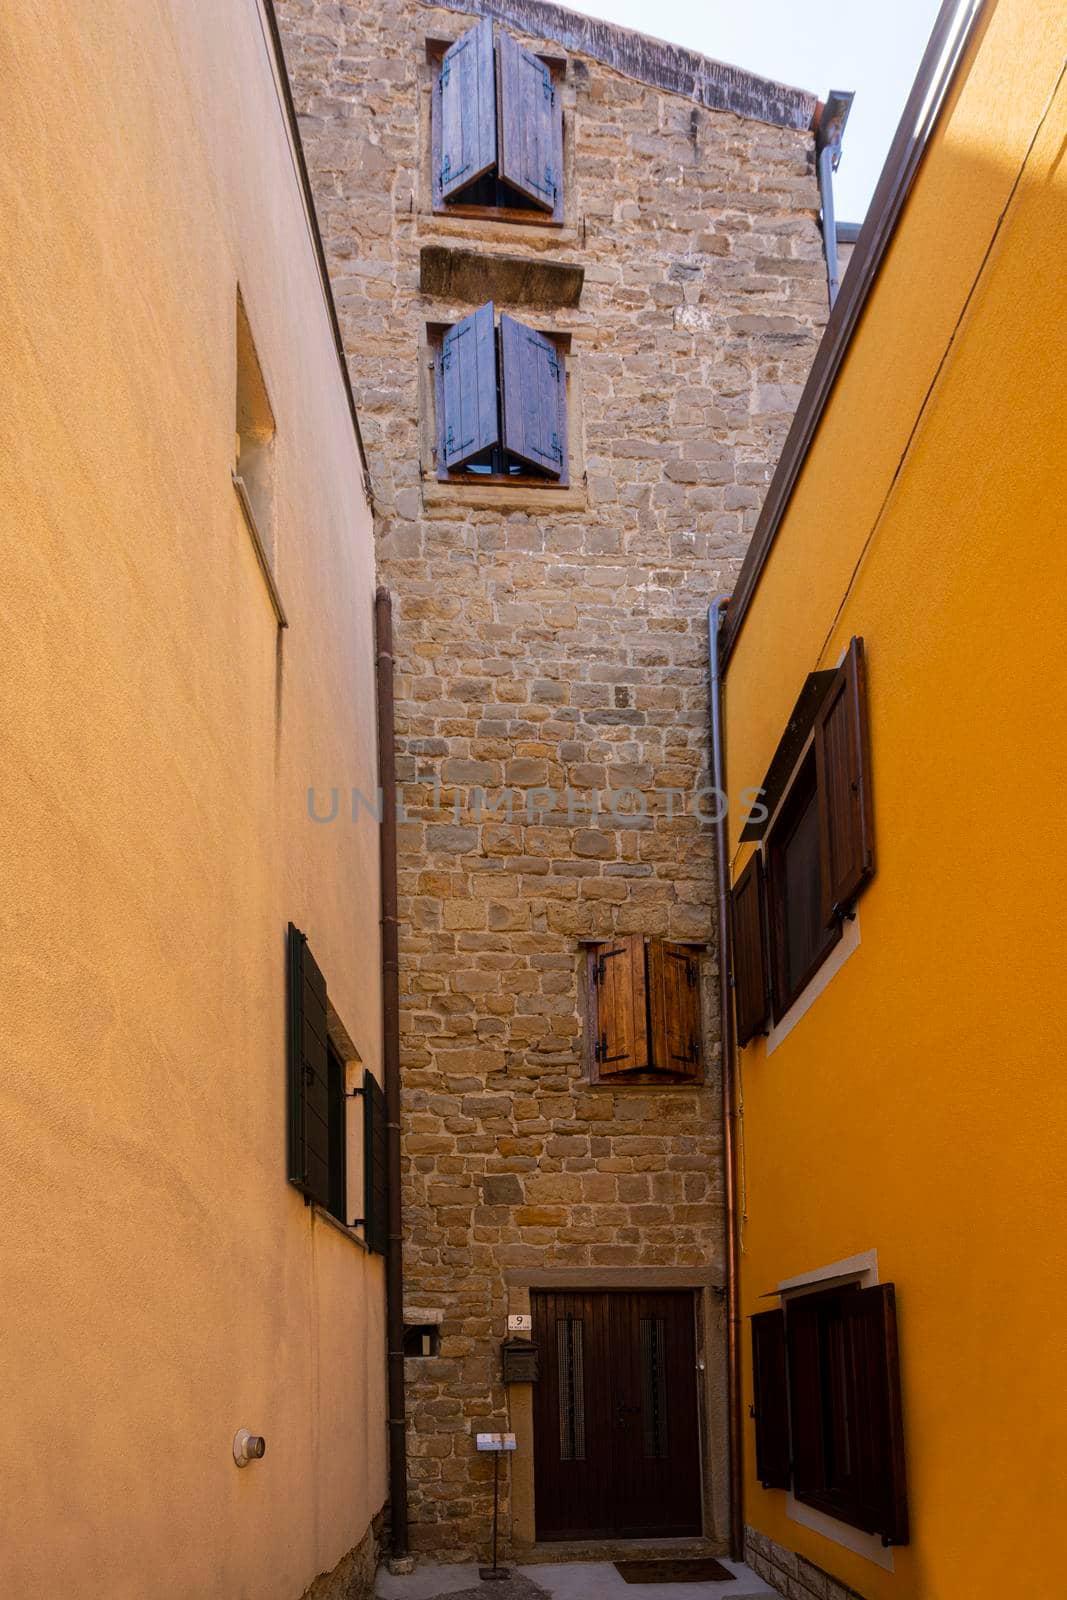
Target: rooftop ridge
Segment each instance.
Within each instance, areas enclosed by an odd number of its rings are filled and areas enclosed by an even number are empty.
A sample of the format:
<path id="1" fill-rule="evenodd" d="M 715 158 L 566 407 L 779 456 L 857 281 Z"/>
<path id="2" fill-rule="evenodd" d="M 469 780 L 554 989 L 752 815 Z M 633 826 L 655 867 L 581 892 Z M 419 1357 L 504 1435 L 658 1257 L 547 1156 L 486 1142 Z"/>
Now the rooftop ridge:
<path id="1" fill-rule="evenodd" d="M 803 131 L 811 126 L 817 103 L 816 94 L 777 82 L 626 27 L 576 13 L 549 0 L 419 0 L 424 5 L 474 16 L 483 15 L 513 26 L 537 38 L 554 40 L 569 50 L 582 52 L 627 76 L 650 86 L 680 95 L 710 109 L 728 111 L 749 119 Z"/>

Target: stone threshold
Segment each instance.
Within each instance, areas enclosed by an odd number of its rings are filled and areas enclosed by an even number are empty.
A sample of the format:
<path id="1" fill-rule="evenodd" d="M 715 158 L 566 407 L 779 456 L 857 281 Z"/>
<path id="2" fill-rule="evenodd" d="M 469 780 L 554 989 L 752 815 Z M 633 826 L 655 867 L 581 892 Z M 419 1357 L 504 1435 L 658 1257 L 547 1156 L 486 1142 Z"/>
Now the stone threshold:
<path id="1" fill-rule="evenodd" d="M 577 1562 L 613 1562 L 632 1560 L 720 1558 L 727 1553 L 726 1542 L 700 1537 L 656 1539 L 613 1539 L 551 1542 L 540 1542 L 528 1547 L 514 1545 L 513 1564 L 520 1566 Z"/>

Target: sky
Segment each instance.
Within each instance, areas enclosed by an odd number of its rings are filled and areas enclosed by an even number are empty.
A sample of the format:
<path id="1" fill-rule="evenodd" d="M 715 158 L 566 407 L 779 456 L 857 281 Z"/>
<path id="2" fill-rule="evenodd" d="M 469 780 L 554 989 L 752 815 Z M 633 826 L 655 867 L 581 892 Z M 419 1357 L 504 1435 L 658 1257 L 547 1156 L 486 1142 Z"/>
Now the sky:
<path id="1" fill-rule="evenodd" d="M 627 26 L 694 49 L 710 57 L 810 91 L 823 100 L 829 90 L 854 90 L 856 95 L 844 138 L 842 160 L 834 182 L 837 221 L 862 221 L 939 8 L 939 0 L 854 0 L 818 5 L 809 0 L 657 0 L 653 7 L 645 0 L 563 0 L 573 10 Z"/>

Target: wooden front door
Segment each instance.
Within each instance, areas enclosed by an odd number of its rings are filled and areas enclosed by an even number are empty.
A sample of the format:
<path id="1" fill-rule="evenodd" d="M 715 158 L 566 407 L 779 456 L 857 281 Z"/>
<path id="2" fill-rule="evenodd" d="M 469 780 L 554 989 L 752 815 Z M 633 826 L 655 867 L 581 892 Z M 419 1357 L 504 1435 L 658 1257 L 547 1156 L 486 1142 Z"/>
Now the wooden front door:
<path id="1" fill-rule="evenodd" d="M 702 1533 L 694 1295 L 687 1291 L 532 1292 L 533 1337 L 541 1353 L 541 1378 L 534 1388 L 536 1533 L 543 1540 L 620 1537 L 681 1537 Z"/>

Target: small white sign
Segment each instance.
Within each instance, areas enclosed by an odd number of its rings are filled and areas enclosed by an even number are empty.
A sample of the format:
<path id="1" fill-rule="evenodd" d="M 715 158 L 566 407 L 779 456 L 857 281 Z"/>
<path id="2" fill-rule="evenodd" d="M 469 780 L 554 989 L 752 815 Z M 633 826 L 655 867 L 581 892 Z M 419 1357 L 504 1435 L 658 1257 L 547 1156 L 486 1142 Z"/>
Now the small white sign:
<path id="1" fill-rule="evenodd" d="M 507 1328 L 509 1333 L 528 1333 L 532 1331 L 532 1314 L 510 1314 L 507 1319 Z"/>
<path id="2" fill-rule="evenodd" d="M 512 1433 L 477 1433 L 476 1438 L 476 1447 L 479 1452 L 486 1451 L 492 1452 L 505 1451 L 514 1451 L 516 1447 L 516 1436 Z"/>

